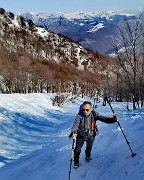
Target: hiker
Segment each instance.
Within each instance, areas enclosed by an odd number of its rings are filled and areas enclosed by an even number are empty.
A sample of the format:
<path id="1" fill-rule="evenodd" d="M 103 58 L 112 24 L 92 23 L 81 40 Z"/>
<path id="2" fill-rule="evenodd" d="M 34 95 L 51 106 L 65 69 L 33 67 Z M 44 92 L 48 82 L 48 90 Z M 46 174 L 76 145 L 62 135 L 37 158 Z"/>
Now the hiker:
<path id="1" fill-rule="evenodd" d="M 113 123 L 117 122 L 118 118 L 116 114 L 111 117 L 106 117 L 99 114 L 95 111 L 92 109 L 92 105 L 91 102 L 87 101 L 85 101 L 80 108 L 80 110 L 76 117 L 76 118 L 70 133 L 69 138 L 76 139 L 76 145 L 74 151 L 74 166 L 76 169 L 79 165 L 79 158 L 81 151 L 81 149 L 85 141 L 86 141 L 86 151 L 85 149 L 86 160 L 88 161 L 92 160 L 91 153 L 93 143 L 95 139 L 95 136 L 99 134 L 96 124 L 96 121 L 99 120 L 106 123 Z"/>

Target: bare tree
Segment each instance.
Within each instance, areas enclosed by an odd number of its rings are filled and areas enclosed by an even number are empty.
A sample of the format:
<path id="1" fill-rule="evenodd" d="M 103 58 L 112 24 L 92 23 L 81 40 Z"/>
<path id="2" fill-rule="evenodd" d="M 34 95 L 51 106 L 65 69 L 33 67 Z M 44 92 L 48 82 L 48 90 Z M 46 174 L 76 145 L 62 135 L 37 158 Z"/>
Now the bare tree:
<path id="1" fill-rule="evenodd" d="M 114 45 L 115 52 L 117 56 L 119 66 L 121 67 L 122 76 L 124 76 L 124 78 L 122 78 L 129 88 L 129 91 L 132 96 L 133 100 L 133 107 L 135 110 L 136 106 L 136 102 L 138 102 L 140 98 L 140 93 L 142 93 L 142 89 L 140 91 L 140 87 L 142 88 L 143 78 L 143 63 L 141 59 L 142 59 L 143 51 L 144 50 L 143 43 L 141 41 L 143 37 L 143 22 L 144 24 L 143 17 L 143 12 L 134 20 L 129 20 L 126 18 L 124 22 L 118 26 L 118 35 L 114 42 L 113 47 Z"/>

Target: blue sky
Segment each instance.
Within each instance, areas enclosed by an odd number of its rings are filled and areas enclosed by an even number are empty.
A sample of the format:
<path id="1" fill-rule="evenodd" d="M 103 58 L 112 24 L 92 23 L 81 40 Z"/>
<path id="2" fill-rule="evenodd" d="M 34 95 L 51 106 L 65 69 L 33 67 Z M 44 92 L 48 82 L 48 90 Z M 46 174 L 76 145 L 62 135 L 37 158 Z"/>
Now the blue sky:
<path id="1" fill-rule="evenodd" d="M 24 1 L 16 0 L 3 0 L 3 2 L 0 2 L 0 7 L 3 7 L 6 11 L 19 12 L 45 12 L 49 13 L 62 12 L 66 13 L 71 12 L 81 11 L 86 12 L 91 12 L 101 10 L 106 10 L 104 9 L 111 10 L 120 10 L 135 9 L 142 8 L 144 4 L 143 0 L 22 0 Z"/>

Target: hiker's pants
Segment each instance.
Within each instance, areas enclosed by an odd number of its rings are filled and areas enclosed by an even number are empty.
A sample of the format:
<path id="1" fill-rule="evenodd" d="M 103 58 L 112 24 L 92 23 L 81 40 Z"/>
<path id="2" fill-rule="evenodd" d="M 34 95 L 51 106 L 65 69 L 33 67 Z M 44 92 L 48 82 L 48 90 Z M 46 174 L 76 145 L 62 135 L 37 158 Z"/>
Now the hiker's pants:
<path id="1" fill-rule="evenodd" d="M 80 136 L 81 137 L 77 136 L 76 145 L 74 152 L 74 162 L 79 162 L 79 158 L 81 151 L 81 149 L 85 141 L 86 141 L 86 148 L 85 153 L 86 157 L 89 157 L 91 154 L 92 146 L 95 139 L 94 137 L 90 137 L 86 139 Z"/>

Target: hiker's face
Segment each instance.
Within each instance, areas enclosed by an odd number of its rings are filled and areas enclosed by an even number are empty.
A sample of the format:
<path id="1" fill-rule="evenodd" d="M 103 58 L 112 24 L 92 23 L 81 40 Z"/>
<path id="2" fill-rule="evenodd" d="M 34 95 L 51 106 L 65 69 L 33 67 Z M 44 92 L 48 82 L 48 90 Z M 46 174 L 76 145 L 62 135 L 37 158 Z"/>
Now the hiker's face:
<path id="1" fill-rule="evenodd" d="M 83 104 L 83 111 L 84 115 L 89 116 L 92 110 L 91 106 L 89 104 L 85 104 L 84 106 Z"/>

